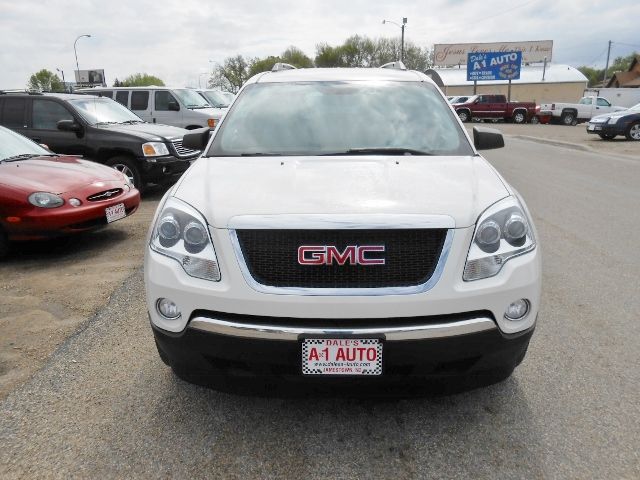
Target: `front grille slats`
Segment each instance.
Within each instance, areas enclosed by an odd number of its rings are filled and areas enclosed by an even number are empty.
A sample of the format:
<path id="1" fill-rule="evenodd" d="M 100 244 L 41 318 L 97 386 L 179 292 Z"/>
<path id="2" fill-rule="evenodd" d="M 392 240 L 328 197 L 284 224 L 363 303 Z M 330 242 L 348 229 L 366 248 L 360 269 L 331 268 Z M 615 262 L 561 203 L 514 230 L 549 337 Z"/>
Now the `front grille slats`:
<path id="1" fill-rule="evenodd" d="M 171 142 L 176 152 L 179 157 L 192 157 L 198 155 L 201 151 L 185 148 L 182 144 L 182 140 L 172 140 Z"/>
<path id="2" fill-rule="evenodd" d="M 448 229 L 417 229 L 287 230 L 242 229 L 235 231 L 248 269 L 254 280 L 263 285 L 277 287 L 322 288 L 364 288 L 407 287 L 425 284 L 431 277 L 439 260 Z M 299 265 L 297 255 L 298 247 L 304 245 L 332 245 L 341 250 L 350 245 L 385 245 L 385 265 Z"/>

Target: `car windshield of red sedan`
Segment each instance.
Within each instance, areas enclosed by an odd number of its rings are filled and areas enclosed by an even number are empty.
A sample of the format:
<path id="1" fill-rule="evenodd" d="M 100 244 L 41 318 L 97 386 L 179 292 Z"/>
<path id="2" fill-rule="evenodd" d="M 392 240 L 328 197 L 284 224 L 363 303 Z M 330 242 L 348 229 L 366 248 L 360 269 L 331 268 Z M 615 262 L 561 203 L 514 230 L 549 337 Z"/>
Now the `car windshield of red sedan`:
<path id="1" fill-rule="evenodd" d="M 87 98 L 70 100 L 69 101 L 90 124 L 95 125 L 116 124 L 145 123 L 142 119 L 120 104 L 110 99 L 88 96 Z"/>
<path id="2" fill-rule="evenodd" d="M 0 126 L 0 162 L 16 160 L 36 156 L 50 156 L 54 154 L 25 137 Z"/>

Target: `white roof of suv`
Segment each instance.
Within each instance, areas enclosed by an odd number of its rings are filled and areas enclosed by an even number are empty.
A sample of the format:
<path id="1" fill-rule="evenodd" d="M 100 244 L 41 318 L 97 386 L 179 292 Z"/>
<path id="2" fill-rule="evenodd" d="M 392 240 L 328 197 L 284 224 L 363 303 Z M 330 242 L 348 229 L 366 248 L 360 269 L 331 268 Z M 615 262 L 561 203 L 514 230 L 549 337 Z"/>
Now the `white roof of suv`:
<path id="1" fill-rule="evenodd" d="M 310 68 L 306 69 L 291 69 L 274 72 L 266 72 L 256 75 L 246 82 L 248 83 L 302 82 L 307 81 L 353 81 L 364 80 L 373 81 L 377 80 L 384 81 L 405 81 L 409 82 L 422 81 L 432 83 L 434 82 L 422 72 L 387 68 Z"/>

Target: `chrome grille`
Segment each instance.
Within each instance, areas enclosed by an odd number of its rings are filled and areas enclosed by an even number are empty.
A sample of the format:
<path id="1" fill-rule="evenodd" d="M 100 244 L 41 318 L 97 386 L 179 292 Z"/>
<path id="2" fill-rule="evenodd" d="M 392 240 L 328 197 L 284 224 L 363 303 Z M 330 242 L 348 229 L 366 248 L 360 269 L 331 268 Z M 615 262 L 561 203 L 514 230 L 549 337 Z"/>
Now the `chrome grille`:
<path id="1" fill-rule="evenodd" d="M 119 188 L 115 188 L 108 190 L 104 191 L 93 194 L 87 197 L 87 201 L 100 201 L 109 200 L 118 196 L 123 193 L 123 189 Z"/>
<path id="2" fill-rule="evenodd" d="M 183 147 L 182 140 L 172 140 L 171 142 L 176 153 L 178 157 L 186 158 L 187 157 L 191 157 L 199 155 L 200 151 L 198 150 L 194 150 Z"/>

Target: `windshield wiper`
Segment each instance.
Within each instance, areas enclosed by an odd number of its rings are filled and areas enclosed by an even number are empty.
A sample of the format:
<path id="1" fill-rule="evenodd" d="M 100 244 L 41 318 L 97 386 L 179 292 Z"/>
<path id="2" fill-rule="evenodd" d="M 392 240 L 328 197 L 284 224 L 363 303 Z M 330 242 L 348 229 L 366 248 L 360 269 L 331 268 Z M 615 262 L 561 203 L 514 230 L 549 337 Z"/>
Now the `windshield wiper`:
<path id="1" fill-rule="evenodd" d="M 117 124 L 120 122 L 110 121 L 102 121 L 100 122 L 96 122 L 95 124 L 96 126 L 101 125 Z"/>
<path id="2" fill-rule="evenodd" d="M 398 147 L 374 147 L 372 148 L 351 148 L 344 152 L 324 153 L 323 156 L 338 155 L 373 155 L 377 154 L 390 155 L 433 155 L 433 153 L 414 149 Z"/>
<path id="3" fill-rule="evenodd" d="M 126 120 L 128 121 L 118 122 L 121 124 L 132 124 L 145 123 L 145 121 L 141 120 Z"/>
<path id="4" fill-rule="evenodd" d="M 241 153 L 240 156 L 244 157 L 265 156 L 281 156 L 286 155 L 282 153 L 268 152 L 244 152 L 246 153 Z"/>
<path id="5" fill-rule="evenodd" d="M 37 154 L 33 153 L 25 153 L 27 154 L 22 154 L 16 155 L 2 159 L 1 158 L 0 162 L 8 161 L 7 162 L 20 160 L 32 158 L 36 157 L 40 157 L 59 156 L 58 154 L 50 153 Z"/>

